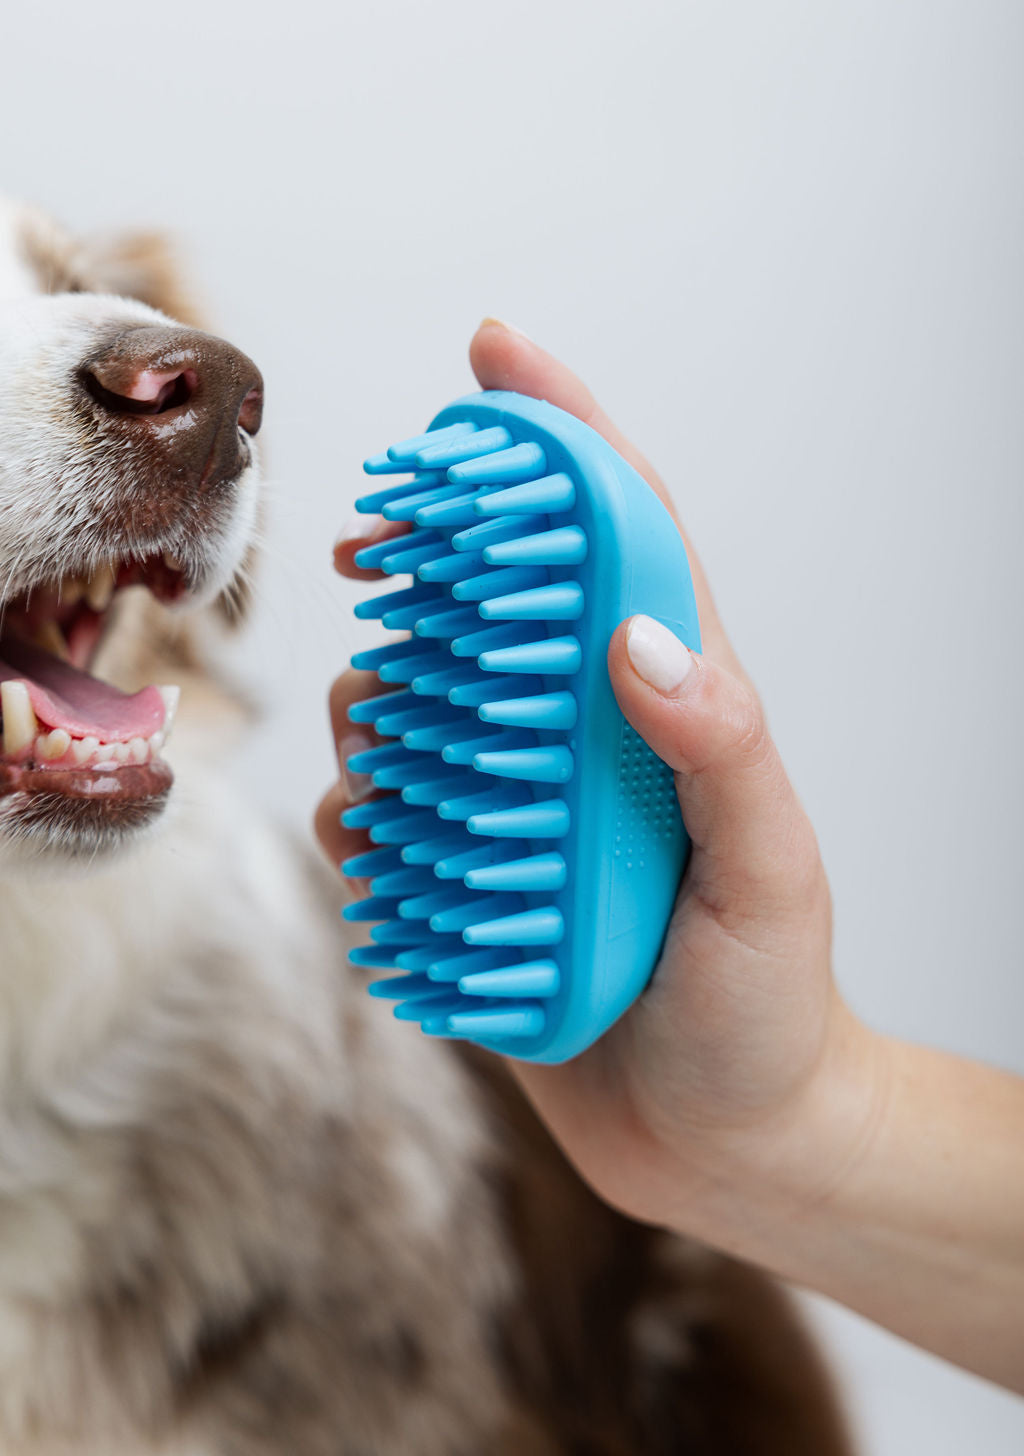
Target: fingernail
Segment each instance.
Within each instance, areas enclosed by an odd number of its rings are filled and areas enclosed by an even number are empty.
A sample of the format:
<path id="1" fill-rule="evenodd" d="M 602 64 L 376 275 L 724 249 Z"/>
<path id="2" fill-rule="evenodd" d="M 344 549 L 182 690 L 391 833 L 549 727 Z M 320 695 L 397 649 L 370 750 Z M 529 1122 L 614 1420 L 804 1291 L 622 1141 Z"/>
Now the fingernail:
<path id="1" fill-rule="evenodd" d="M 339 742 L 338 752 L 341 763 L 341 775 L 343 788 L 350 803 L 356 803 L 368 796 L 373 788 L 372 778 L 369 774 L 351 771 L 348 765 L 349 758 L 371 749 L 373 745 L 369 738 L 360 733 L 346 734 Z"/>
<path id="2" fill-rule="evenodd" d="M 693 670 L 694 660 L 690 651 L 667 627 L 649 617 L 641 615 L 633 618 L 627 630 L 626 642 L 627 654 L 636 673 L 649 685 L 662 695 L 670 697 L 676 695 Z"/>
<path id="3" fill-rule="evenodd" d="M 371 540 L 382 525 L 382 517 L 378 515 L 367 515 L 355 512 L 348 519 L 335 539 L 334 544 L 335 548 L 355 539 L 362 539 Z"/>
<path id="4" fill-rule="evenodd" d="M 485 316 L 481 321 L 479 327 L 491 326 L 498 327 L 508 332 L 523 338 L 530 342 L 533 342 L 529 335 L 524 331 L 516 326 L 506 321 L 495 316 Z"/>

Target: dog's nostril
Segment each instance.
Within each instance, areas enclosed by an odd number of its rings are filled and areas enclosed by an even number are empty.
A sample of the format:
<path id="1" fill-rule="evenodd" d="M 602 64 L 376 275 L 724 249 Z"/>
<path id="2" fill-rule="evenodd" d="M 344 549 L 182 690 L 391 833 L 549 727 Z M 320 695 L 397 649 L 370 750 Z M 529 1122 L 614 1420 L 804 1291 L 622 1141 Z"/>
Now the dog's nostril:
<path id="1" fill-rule="evenodd" d="M 263 402 L 263 388 L 253 387 L 245 396 L 239 409 L 238 422 L 240 428 L 250 435 L 255 435 L 259 430 L 262 422 Z"/>
<path id="2" fill-rule="evenodd" d="M 196 392 L 199 377 L 194 369 L 165 370 L 142 368 L 134 372 L 125 370 L 122 359 L 105 368 L 103 363 L 95 363 L 85 371 L 85 385 L 92 397 L 107 410 L 113 413 L 154 416 L 187 404 Z"/>

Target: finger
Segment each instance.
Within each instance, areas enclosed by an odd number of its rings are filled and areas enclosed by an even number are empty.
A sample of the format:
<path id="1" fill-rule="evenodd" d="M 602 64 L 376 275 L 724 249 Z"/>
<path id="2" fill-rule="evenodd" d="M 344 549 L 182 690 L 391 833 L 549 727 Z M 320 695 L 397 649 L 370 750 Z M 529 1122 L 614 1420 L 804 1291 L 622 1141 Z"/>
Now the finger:
<path id="1" fill-rule="evenodd" d="M 340 781 L 331 787 L 321 800 L 315 812 L 314 821 L 314 832 L 326 856 L 332 865 L 339 870 L 345 861 L 373 848 L 366 831 L 346 829 L 341 821 L 341 814 L 351 805 L 346 784 Z M 364 887 L 364 882 L 352 881 L 353 885 Z"/>
<path id="2" fill-rule="evenodd" d="M 409 529 L 408 522 L 387 521 L 381 516 L 367 516 L 356 513 L 352 516 L 335 541 L 333 549 L 334 568 L 343 576 L 358 580 L 379 580 L 385 575 L 382 571 L 360 568 L 355 561 L 355 556 L 363 547 L 406 534 Z"/>
<path id="3" fill-rule="evenodd" d="M 547 401 L 574 415 L 602 435 L 654 489 L 676 521 L 686 545 L 706 653 L 740 676 L 746 677 L 721 624 L 701 563 L 679 518 L 668 490 L 649 462 L 616 427 L 595 400 L 588 388 L 564 365 L 515 328 L 489 317 L 480 324 L 470 344 L 470 362 L 482 388 L 509 390 Z"/>
<path id="4" fill-rule="evenodd" d="M 612 684 L 623 713 L 649 746 L 674 770 L 682 815 L 694 846 L 689 882 L 705 904 L 731 926 L 789 908 L 805 914 L 806 896 L 817 892 L 820 868 L 814 836 L 771 739 L 756 694 L 725 669 L 689 651 L 666 627 L 642 615 L 621 625 L 612 639 L 608 660 Z"/>
<path id="5" fill-rule="evenodd" d="M 381 741 L 369 725 L 353 724 L 349 717 L 349 710 L 355 703 L 380 694 L 383 687 L 375 672 L 350 669 L 334 680 L 329 693 L 329 712 L 332 733 L 341 772 L 346 773 L 346 759 L 356 753 L 365 751 L 377 745 Z M 353 800 L 360 796 L 354 793 Z"/>

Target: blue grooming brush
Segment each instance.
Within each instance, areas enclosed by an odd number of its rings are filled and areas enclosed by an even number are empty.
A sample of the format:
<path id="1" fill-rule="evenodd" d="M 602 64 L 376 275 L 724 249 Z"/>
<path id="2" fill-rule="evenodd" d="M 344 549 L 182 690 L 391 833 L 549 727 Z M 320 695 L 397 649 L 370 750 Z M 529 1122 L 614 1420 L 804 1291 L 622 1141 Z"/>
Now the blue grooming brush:
<path id="1" fill-rule="evenodd" d="M 548 403 L 505 392 L 486 392 L 457 401 L 439 414 L 428 431 L 365 462 L 370 476 L 413 475 L 359 499 L 357 510 L 411 523 L 409 534 L 367 546 L 355 558 L 358 565 L 413 579 L 413 585 L 359 604 L 355 614 L 407 635 L 354 656 L 353 666 L 377 671 L 383 691 L 351 708 L 352 721 L 371 725 L 386 743 L 348 759 L 352 771 L 371 774 L 379 795 L 344 812 L 345 826 L 367 829 L 375 848 L 344 863 L 347 875 L 370 878 L 371 897 L 346 908 L 348 920 L 373 922 L 370 945 L 351 952 L 353 964 L 402 971 L 369 987 L 372 994 L 397 1001 L 395 1013 L 431 1034 L 469 1039 L 515 1058 L 545 1062 L 569 1060 L 598 1038 L 642 992 L 656 963 L 688 850 L 671 772 L 626 723 L 611 691 L 605 653 L 617 624 L 640 611 L 661 621 L 696 651 L 701 643 L 686 553 L 675 524 L 649 486 L 595 431 Z"/>

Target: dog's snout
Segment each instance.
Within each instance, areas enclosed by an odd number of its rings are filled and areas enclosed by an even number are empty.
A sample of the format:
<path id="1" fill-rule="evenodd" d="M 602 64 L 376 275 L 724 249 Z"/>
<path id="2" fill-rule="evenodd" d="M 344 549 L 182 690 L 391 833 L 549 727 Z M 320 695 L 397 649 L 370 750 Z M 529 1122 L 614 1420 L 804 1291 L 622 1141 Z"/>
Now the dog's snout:
<path id="1" fill-rule="evenodd" d="M 127 329 L 86 362 L 81 380 L 89 396 L 110 423 L 132 437 L 159 445 L 178 477 L 203 486 L 214 486 L 237 477 L 248 461 L 248 449 L 239 432 L 251 437 L 257 433 L 262 419 L 263 383 L 258 369 L 246 355 L 222 339 L 193 330 L 158 326 Z"/>

